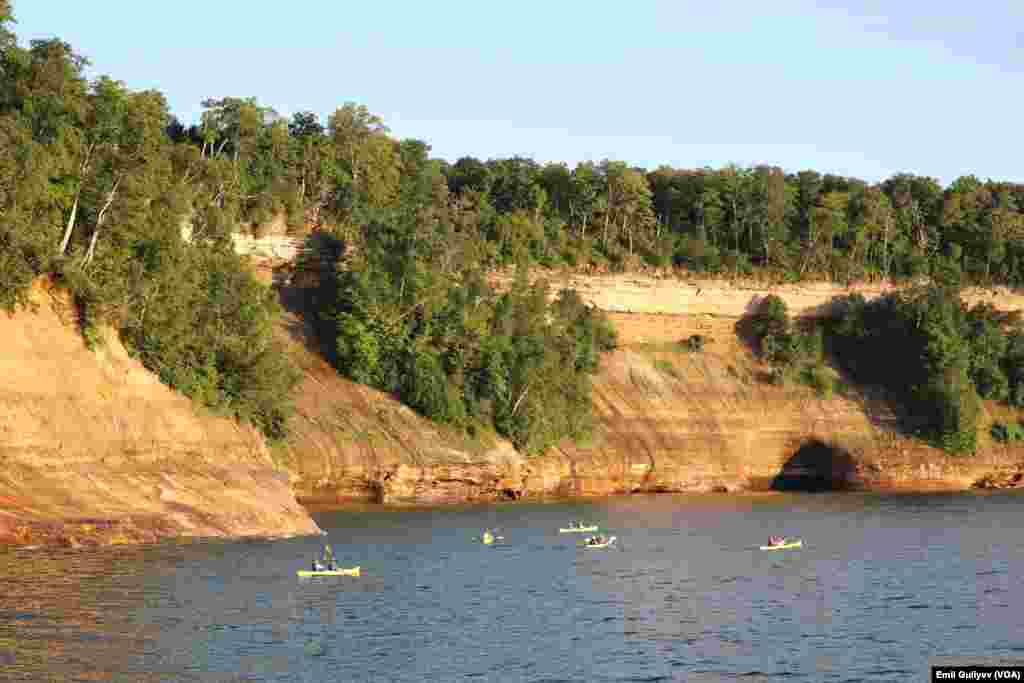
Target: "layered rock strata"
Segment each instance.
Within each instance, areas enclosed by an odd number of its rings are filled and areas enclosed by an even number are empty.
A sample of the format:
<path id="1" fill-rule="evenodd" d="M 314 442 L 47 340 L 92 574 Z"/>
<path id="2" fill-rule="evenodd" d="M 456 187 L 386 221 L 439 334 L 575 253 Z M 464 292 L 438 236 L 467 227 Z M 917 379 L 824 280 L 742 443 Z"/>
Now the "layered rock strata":
<path id="1" fill-rule="evenodd" d="M 93 351 L 86 348 L 67 299 L 38 287 L 33 293 L 37 311 L 0 316 L 0 542 L 81 544 L 149 541 L 168 536 L 282 536 L 316 533 L 320 530 L 293 496 L 287 475 L 273 463 L 260 434 L 227 418 L 206 414 L 185 397 L 168 388 L 130 356 L 114 334 L 106 330 Z"/>

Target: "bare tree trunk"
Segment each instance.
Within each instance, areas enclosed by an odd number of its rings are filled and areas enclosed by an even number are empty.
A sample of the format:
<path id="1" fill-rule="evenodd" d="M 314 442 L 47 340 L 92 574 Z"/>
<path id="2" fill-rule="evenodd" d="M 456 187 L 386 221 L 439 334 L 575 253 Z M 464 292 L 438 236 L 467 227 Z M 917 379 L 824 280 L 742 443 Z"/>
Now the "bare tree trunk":
<path id="1" fill-rule="evenodd" d="M 107 215 L 107 212 L 115 198 L 118 187 L 121 181 L 120 176 L 108 194 L 105 203 L 98 216 L 96 226 L 91 237 L 89 247 L 84 261 L 84 265 L 89 265 L 93 260 L 99 233 Z"/>
<path id="2" fill-rule="evenodd" d="M 889 259 L 888 258 L 888 242 L 889 222 L 886 218 L 885 224 L 885 228 L 883 236 L 883 278 L 885 282 L 888 282 Z"/>
<path id="3" fill-rule="evenodd" d="M 78 189 L 76 191 L 71 213 L 66 227 L 58 253 L 62 255 L 65 254 L 71 238 L 74 226 L 81 193 L 84 182 L 86 172 L 89 166 L 92 154 L 96 144 L 94 143 L 87 148 L 85 159 L 80 166 L 80 180 Z"/>
<path id="4" fill-rule="evenodd" d="M 69 219 L 59 248 L 58 253 L 62 255 L 66 253 L 72 234 L 80 198 L 80 189 L 76 194 Z"/>
<path id="5" fill-rule="evenodd" d="M 511 414 L 514 416 L 518 410 L 522 402 L 525 398 L 528 392 L 530 386 L 528 382 L 522 393 L 517 400 L 514 405 Z"/>

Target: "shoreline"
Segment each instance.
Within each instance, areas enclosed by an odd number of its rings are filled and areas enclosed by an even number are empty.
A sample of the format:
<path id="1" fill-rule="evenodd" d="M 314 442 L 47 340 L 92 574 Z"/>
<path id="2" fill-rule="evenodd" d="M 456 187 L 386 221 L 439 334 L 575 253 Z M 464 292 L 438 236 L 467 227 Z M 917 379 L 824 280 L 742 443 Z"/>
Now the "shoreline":
<path id="1" fill-rule="evenodd" d="M 55 519 L 49 520 L 6 520 L 0 527 L 0 547 L 23 548 L 27 547 L 79 549 L 101 547 L 151 545 L 169 541 L 184 542 L 197 542 L 215 540 L 235 541 L 250 540 L 282 540 L 306 536 L 317 536 L 326 533 L 311 519 L 315 531 L 307 533 L 300 531 L 290 532 L 249 530 L 241 532 L 205 533 L 184 533 L 169 520 L 161 517 L 128 515 L 123 517 Z"/>
<path id="2" fill-rule="evenodd" d="M 958 484 L 939 482 L 915 482 L 911 484 L 872 485 L 831 490 L 765 490 L 743 489 L 724 491 L 693 490 L 689 491 L 645 491 L 599 495 L 553 496 L 525 496 L 515 500 L 507 499 L 488 500 L 472 499 L 448 502 L 428 501 L 392 501 L 381 503 L 356 499 L 308 501 L 299 500 L 299 504 L 310 514 L 337 511 L 363 512 L 503 507 L 534 504 L 547 505 L 582 503 L 597 503 L 608 500 L 625 500 L 635 497 L 683 497 L 727 499 L 733 498 L 744 499 L 830 495 L 841 496 L 874 495 L 887 496 L 942 494 L 966 494 L 987 495 L 995 493 L 1012 492 L 1024 493 L 1024 487 L 986 488 L 975 486 L 964 487 Z"/>
<path id="3" fill-rule="evenodd" d="M 812 496 L 852 496 L 893 497 L 940 494 L 985 496 L 995 494 L 1024 493 L 1024 487 L 988 488 L 973 486 L 966 488 L 946 482 L 915 482 L 911 484 L 854 487 L 845 489 L 816 491 L 751 490 L 743 489 L 726 492 L 698 491 L 621 493 L 606 495 L 552 496 L 523 497 L 516 500 L 468 500 L 456 502 L 398 502 L 378 503 L 356 500 L 298 502 L 308 515 L 344 512 L 361 514 L 462 509 L 487 509 L 533 505 L 599 504 L 603 502 L 621 502 L 638 497 L 654 497 L 705 500 L 750 500 Z M 214 541 L 232 542 L 285 540 L 302 537 L 327 535 L 322 529 L 312 533 L 256 533 L 201 535 L 174 533 L 167 523 L 158 519 L 142 520 L 130 517 L 118 519 L 27 521 L 19 525 L 22 534 L 0 534 L 0 548 L 19 549 L 93 549 L 127 545 L 151 545 L 168 542 L 187 543 Z"/>

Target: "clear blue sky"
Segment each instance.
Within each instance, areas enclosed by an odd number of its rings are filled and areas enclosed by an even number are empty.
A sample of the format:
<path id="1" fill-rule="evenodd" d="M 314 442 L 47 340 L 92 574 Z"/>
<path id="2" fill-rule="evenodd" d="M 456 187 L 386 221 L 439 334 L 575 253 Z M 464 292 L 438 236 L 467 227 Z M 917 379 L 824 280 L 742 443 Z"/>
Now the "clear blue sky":
<path id="1" fill-rule="evenodd" d="M 285 114 L 310 109 L 324 117 L 345 101 L 357 101 L 383 117 L 396 136 L 425 139 L 440 158 L 526 155 L 543 162 L 611 158 L 649 167 L 773 163 L 792 171 L 807 168 L 877 180 L 902 171 L 934 176 L 947 183 L 964 174 L 1024 182 L 1024 0 L 867 0 L 634 0 L 627 2 L 564 0 L 493 2 L 474 0 L 345 2 L 318 0 L 290 3 L 232 0 L 178 0 L 169 4 L 135 0 L 13 0 L 20 40 L 59 36 L 93 61 L 92 75 L 107 74 L 135 88 L 157 88 L 167 96 L 173 110 L 184 122 L 196 121 L 205 97 L 251 96 Z"/>

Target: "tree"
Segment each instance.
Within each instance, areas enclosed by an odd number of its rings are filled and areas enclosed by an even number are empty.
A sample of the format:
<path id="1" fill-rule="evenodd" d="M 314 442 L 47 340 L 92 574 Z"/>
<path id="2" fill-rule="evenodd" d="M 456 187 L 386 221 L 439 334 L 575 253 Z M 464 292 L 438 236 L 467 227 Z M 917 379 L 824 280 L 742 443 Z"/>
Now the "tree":
<path id="1" fill-rule="evenodd" d="M 99 126 L 105 131 L 104 137 L 113 141 L 100 152 L 95 188 L 98 200 L 94 206 L 95 218 L 84 262 L 86 266 L 93 261 L 99 236 L 123 185 L 126 181 L 137 186 L 146 182 L 147 167 L 155 165 L 164 157 L 167 141 L 165 130 L 169 119 L 166 102 L 161 94 L 155 91 L 128 93 L 123 84 L 102 78 L 96 87 Z"/>
<path id="2" fill-rule="evenodd" d="M 572 220 L 572 216 L 570 207 L 572 198 L 572 175 L 567 165 L 563 163 L 548 163 L 541 169 L 538 180 L 548 199 L 548 205 L 553 215 L 559 217 L 568 222 Z"/>
<path id="3" fill-rule="evenodd" d="M 986 263 L 985 276 L 987 280 L 991 280 L 991 266 L 993 262 L 1001 262 L 1006 254 L 1006 246 L 1008 242 L 1020 240 L 1024 235 L 1024 216 L 1017 212 L 1010 197 L 1003 193 L 995 198 L 993 204 L 988 207 L 983 220 L 987 224 L 989 235 L 985 250 Z"/>
<path id="4" fill-rule="evenodd" d="M 0 51 L 5 51 L 16 45 L 16 36 L 9 30 L 8 25 L 14 23 L 14 18 L 12 8 L 9 0 L 0 0 Z"/>
<path id="5" fill-rule="evenodd" d="M 816 230 L 814 208 L 819 205 L 819 197 L 823 184 L 822 176 L 814 171 L 806 170 L 798 173 L 796 178 L 797 198 L 797 206 L 799 221 L 799 232 L 805 245 L 812 246 L 817 242 L 818 236 Z"/>
<path id="6" fill-rule="evenodd" d="M 586 227 L 597 208 L 597 200 L 600 193 L 598 174 L 592 162 L 579 162 L 571 174 L 568 199 L 570 216 L 570 221 L 579 226 L 581 238 L 586 239 Z"/>
<path id="7" fill-rule="evenodd" d="M 883 279 L 889 279 L 889 244 L 893 226 L 893 215 L 891 205 L 887 196 L 877 186 L 868 188 L 856 196 L 856 200 L 852 210 L 854 224 L 863 230 L 866 236 L 867 246 L 864 251 L 866 261 L 872 244 L 876 246 L 876 251 L 880 251 L 880 262 Z"/>
<path id="8" fill-rule="evenodd" d="M 256 98 L 242 98 L 227 97 L 219 99 L 212 98 L 202 101 L 205 110 L 201 116 L 204 143 L 202 151 L 204 157 L 217 157 L 223 154 L 237 162 L 255 150 L 257 139 L 264 125 L 277 118 L 277 114 L 271 108 L 258 106 Z"/>
<path id="9" fill-rule="evenodd" d="M 493 180 L 491 176 L 491 170 L 486 164 L 472 157 L 462 157 L 449 169 L 448 176 L 449 191 L 456 195 L 461 195 L 465 192 L 470 191 L 485 196 L 489 194 Z"/>
<path id="10" fill-rule="evenodd" d="M 775 251 L 775 246 L 785 240 L 785 221 L 787 198 L 784 173 L 779 167 L 766 168 L 762 167 L 758 169 L 758 174 L 762 184 L 759 193 L 761 200 L 762 211 L 759 215 L 765 264 L 769 266 L 772 262 L 772 256 Z"/>
<path id="11" fill-rule="evenodd" d="M 288 125 L 288 131 L 291 136 L 298 139 L 311 138 L 318 138 L 324 134 L 324 127 L 319 123 L 319 119 L 315 113 L 307 111 L 293 113 L 292 121 Z"/>
<path id="12" fill-rule="evenodd" d="M 829 261 L 835 254 L 836 238 L 845 235 L 848 229 L 847 211 L 848 207 L 848 196 L 846 192 L 830 192 L 821 197 L 820 206 L 813 208 L 813 223 L 816 227 L 815 233 L 817 240 L 808 251 L 808 262 L 812 256 L 820 261 Z"/>
<path id="13" fill-rule="evenodd" d="M 650 188 L 644 175 L 635 169 L 627 168 L 621 173 L 613 176 L 614 191 L 609 195 L 616 197 L 618 203 L 615 209 L 619 213 L 621 224 L 620 231 L 627 235 L 629 253 L 634 254 L 634 239 L 636 235 L 644 235 L 656 223 L 652 208 Z"/>
<path id="14" fill-rule="evenodd" d="M 540 182 L 540 169 L 534 161 L 520 157 L 496 160 L 488 163 L 489 175 L 492 180 L 489 192 L 489 200 L 496 210 L 502 213 L 509 213 L 517 211 L 526 211 L 538 217 L 546 204 L 547 196 Z"/>
<path id="15" fill-rule="evenodd" d="M 82 143 L 83 148 L 73 200 L 67 224 L 58 251 L 62 255 L 66 253 L 72 237 L 82 192 L 91 184 L 102 183 L 110 179 L 110 167 L 113 155 L 117 154 L 126 133 L 129 94 L 124 84 L 102 76 L 91 88 L 88 111 L 83 122 L 84 133 Z M 103 206 L 98 212 L 89 253 L 88 260 L 92 259 L 99 229 L 115 197 L 120 180 L 115 176 L 111 181 Z"/>
<path id="16" fill-rule="evenodd" d="M 370 113 L 366 106 L 348 102 L 339 108 L 329 117 L 328 126 L 329 134 L 354 183 L 359 184 L 362 176 L 366 170 L 367 158 L 373 154 L 369 150 L 373 139 L 387 134 L 388 130 L 380 117 Z"/>

